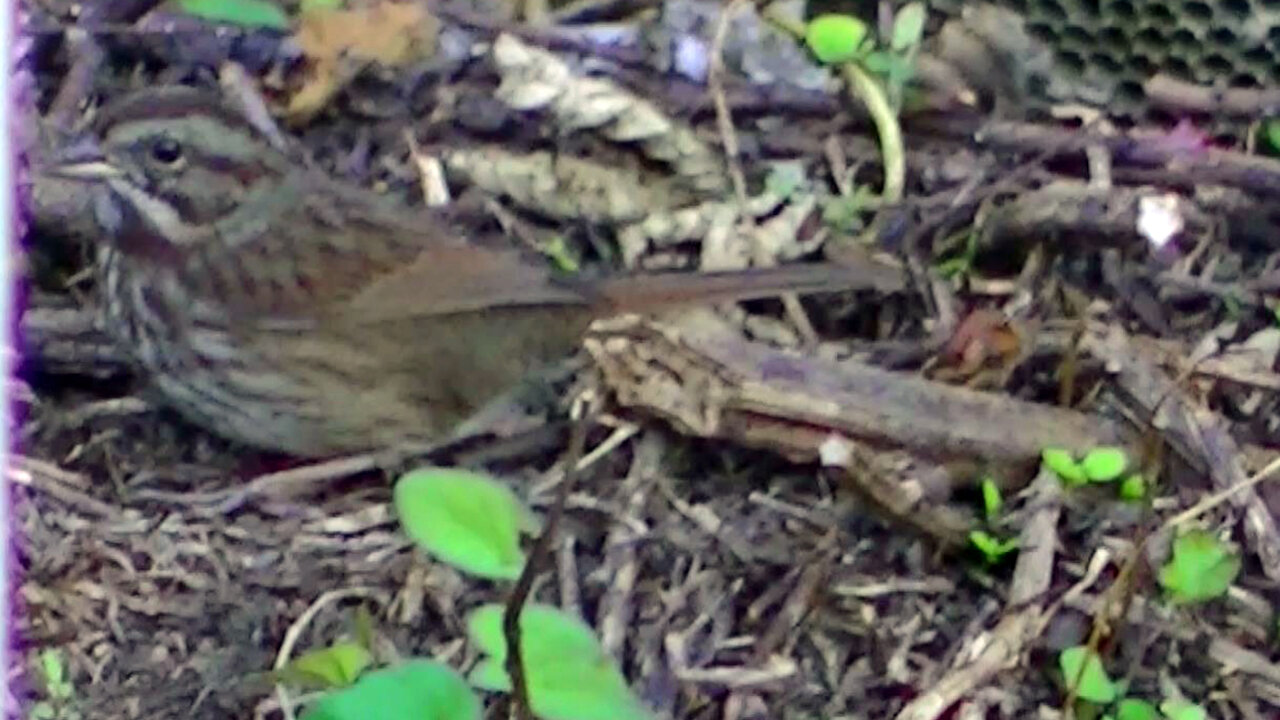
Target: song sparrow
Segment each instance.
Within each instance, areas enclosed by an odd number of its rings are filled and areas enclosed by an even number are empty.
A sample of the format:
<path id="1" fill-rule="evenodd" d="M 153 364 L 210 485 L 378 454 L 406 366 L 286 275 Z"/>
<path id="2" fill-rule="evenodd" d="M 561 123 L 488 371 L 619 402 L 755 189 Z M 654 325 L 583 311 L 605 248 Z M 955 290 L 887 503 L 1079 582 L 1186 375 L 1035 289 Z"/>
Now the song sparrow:
<path id="1" fill-rule="evenodd" d="M 311 456 L 381 447 L 404 440 L 436 440 L 539 364 L 570 354 L 591 319 L 619 311 L 651 309 L 667 305 L 769 296 L 785 291 L 827 291 L 874 285 L 877 279 L 829 265 L 806 265 L 718 274 L 667 273 L 590 280 L 558 278 L 547 266 L 513 249 L 463 241 L 451 233 L 443 214 L 396 205 L 375 194 L 343 184 L 271 147 L 246 120 L 207 93 L 183 86 L 136 92 L 101 110 L 96 125 L 97 142 L 68 155 L 54 172 L 91 183 L 95 220 L 102 229 L 97 276 L 107 325 L 174 408 L 214 432 L 253 446 Z"/>

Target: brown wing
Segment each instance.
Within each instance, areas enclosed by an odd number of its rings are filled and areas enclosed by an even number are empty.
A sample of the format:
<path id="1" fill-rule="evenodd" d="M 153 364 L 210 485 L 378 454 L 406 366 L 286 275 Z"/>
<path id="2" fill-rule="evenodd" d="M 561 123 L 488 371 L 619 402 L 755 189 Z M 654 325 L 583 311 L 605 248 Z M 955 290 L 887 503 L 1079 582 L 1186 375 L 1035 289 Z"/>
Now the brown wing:
<path id="1" fill-rule="evenodd" d="M 272 229 L 269 234 L 242 227 L 221 229 L 222 241 L 207 243 L 188 263 L 189 286 L 202 287 L 212 296 L 225 299 L 237 316 L 275 325 L 307 326 L 318 321 L 367 323 L 444 314 L 502 306 L 585 304 L 585 296 L 570 286 L 554 282 L 546 264 L 529 258 L 513 247 L 492 247 L 469 243 L 455 233 L 446 214 L 428 210 L 414 210 L 362 190 L 313 176 L 304 181 L 296 177 L 275 190 L 269 206 L 252 215 L 255 221 Z"/>

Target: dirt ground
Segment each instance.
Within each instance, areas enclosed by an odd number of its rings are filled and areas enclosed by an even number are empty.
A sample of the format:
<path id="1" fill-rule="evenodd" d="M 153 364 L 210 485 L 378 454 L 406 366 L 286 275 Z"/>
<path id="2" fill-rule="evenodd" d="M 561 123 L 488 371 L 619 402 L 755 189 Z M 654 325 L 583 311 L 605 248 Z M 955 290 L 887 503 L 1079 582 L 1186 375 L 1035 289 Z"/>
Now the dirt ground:
<path id="1" fill-rule="evenodd" d="M 483 143 L 515 156 L 546 148 L 614 167 L 622 150 L 600 130 L 566 131 L 548 110 L 520 113 L 499 100 L 503 77 L 486 53 L 502 29 L 643 100 L 719 154 L 725 132 L 715 102 L 731 109 L 739 156 L 715 181 L 732 199 L 736 171 L 755 195 L 778 162 L 791 162 L 806 180 L 786 206 L 750 219 L 753 228 L 783 227 L 776 259 L 795 261 L 872 237 L 852 253 L 890 259 L 899 287 L 746 305 L 727 316 L 739 339 L 774 359 L 741 366 L 692 344 L 619 358 L 597 348 L 566 396 L 590 388 L 598 412 L 586 423 L 586 457 L 533 597 L 578 612 L 598 630 L 641 698 L 661 716 L 677 718 L 1052 718 L 1070 706 L 1057 659 L 1061 649 L 1093 642 L 1133 698 L 1186 698 L 1218 720 L 1280 717 L 1280 481 L 1241 486 L 1280 457 L 1280 160 L 1246 153 L 1241 139 L 1195 135 L 1194 125 L 1089 126 L 1037 117 L 994 121 L 989 103 L 905 113 L 905 198 L 880 214 L 833 200 L 856 186 L 880 189 L 880 153 L 865 113 L 830 89 L 746 80 L 753 45 L 732 53 L 721 92 L 655 70 L 655 35 L 635 46 L 592 44 L 587 34 L 533 28 L 477 11 L 441 12 L 432 50 L 351 68 L 277 32 L 223 29 L 123 2 L 111 10 L 57 2 L 21 3 L 29 39 L 19 63 L 31 104 L 49 123 L 78 128 L 102 101 L 160 81 L 227 88 L 258 91 L 313 160 L 332 173 L 415 204 L 423 201 L 419 157 Z M 378 456 L 340 467 L 250 450 L 206 433 L 167 409 L 97 325 L 84 199 L 32 198 L 17 406 L 19 453 L 8 474 L 15 513 L 18 617 L 10 679 L 22 718 L 42 699 L 54 718 L 286 718 L 267 673 L 278 660 L 348 635 L 358 606 L 371 611 L 381 659 L 430 655 L 467 669 L 477 658 L 462 629 L 469 609 L 506 598 L 506 586 L 472 579 L 416 549 L 395 520 L 389 486 L 406 458 Z M 723 237 L 637 240 L 625 228 L 571 217 L 584 201 L 554 199 L 488 192 L 474 171 L 462 183 L 480 225 L 540 243 L 559 237 L 585 264 L 696 268 L 743 253 Z M 1190 520 L 1236 547 L 1243 564 L 1229 595 L 1194 607 L 1164 603 L 1157 575 L 1169 555 L 1173 516 L 1231 486 L 1237 489 Z M 1137 449 L 1154 492 L 1145 502 L 1121 503 L 1110 488 L 1067 489 L 1037 468 L 1038 444 L 1085 442 L 1113 428 Z M 443 458 L 490 470 L 546 514 L 573 460 L 564 427 L 528 443 L 492 439 Z M 1021 540 L 1017 551 L 990 565 L 966 543 L 982 512 L 975 480 L 990 475 L 1006 490 L 996 534 Z M 1135 220 L 1153 204 L 1173 202 L 1181 228 L 1168 248 L 1154 248 Z M 57 650 L 72 691 L 59 698 L 37 667 L 40 651 Z M 673 382 L 715 377 L 720 396 L 691 381 L 669 396 L 640 381 Z M 703 423 L 666 400 L 679 396 L 725 421 Z M 281 109 L 305 91 L 324 97 L 286 120 Z M 1108 182 L 1098 185 L 1096 155 L 1109 157 Z M 833 378 L 827 392 L 795 378 Z M 841 400 L 875 396 L 875 404 L 857 409 Z M 710 43 L 714 23 L 689 33 Z M 77 21 L 91 40 L 68 34 Z M 225 79 L 228 60 L 244 74 Z"/>

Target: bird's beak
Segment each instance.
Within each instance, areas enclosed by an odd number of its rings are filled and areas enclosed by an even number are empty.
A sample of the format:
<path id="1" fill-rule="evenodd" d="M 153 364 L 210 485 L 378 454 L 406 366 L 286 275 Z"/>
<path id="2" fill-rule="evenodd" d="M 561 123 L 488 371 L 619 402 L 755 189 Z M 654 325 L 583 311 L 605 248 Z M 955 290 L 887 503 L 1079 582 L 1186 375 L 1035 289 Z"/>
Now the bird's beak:
<path id="1" fill-rule="evenodd" d="M 59 150 L 50 159 L 48 170 L 49 174 L 69 179 L 87 181 L 97 181 L 121 176 L 125 173 L 117 167 L 109 163 L 99 147 L 95 143 L 88 141 L 79 141 Z"/>

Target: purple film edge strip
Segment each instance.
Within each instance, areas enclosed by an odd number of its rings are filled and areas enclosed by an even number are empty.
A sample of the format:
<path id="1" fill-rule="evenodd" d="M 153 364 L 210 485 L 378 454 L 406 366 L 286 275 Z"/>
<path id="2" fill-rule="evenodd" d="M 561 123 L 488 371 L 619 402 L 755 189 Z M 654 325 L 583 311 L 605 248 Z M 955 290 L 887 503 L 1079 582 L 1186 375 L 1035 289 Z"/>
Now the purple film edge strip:
<path id="1" fill-rule="evenodd" d="M 6 68 L 0 75 L 0 95 L 7 101 L 6 128 L 0 139 L 0 177 L 8 191 L 0 212 L 0 228 L 4 233 L 5 248 L 0 258 L 0 314 L 7 319 L 5 344 L 0 354 L 0 374 L 6 386 L 6 400 L 0 413 L 0 420 L 7 436 L 0 446 L 0 466 L 5 469 L 0 485 L 0 576 L 4 581 L 4 592 L 0 594 L 0 633 L 5 639 L 0 649 L 0 666 L 5 672 L 4 703 L 16 702 L 22 688 L 9 687 L 10 679 L 20 676 L 11 672 L 17 632 L 16 604 L 19 582 L 16 572 L 17 539 L 14 533 L 14 519 L 11 513 L 13 461 L 17 411 L 11 389 L 13 365 L 21 348 L 18 333 L 18 279 L 15 259 L 27 232 L 30 188 L 26 172 L 26 152 L 38 136 L 34 118 L 35 87 L 29 64 L 31 41 L 23 32 L 23 10 L 20 3 L 11 3 L 6 12 L 0 12 L 0 38 L 5 52 Z M 4 707 L 7 718 L 23 716 L 20 707 Z"/>

